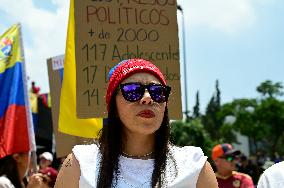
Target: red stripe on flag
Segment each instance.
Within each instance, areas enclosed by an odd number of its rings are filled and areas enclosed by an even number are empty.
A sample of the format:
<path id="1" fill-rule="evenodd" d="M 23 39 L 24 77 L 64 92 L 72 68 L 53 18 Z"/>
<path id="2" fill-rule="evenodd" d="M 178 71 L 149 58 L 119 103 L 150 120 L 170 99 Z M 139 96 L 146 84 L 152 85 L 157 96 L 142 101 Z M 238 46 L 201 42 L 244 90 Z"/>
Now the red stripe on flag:
<path id="1" fill-rule="evenodd" d="M 3 117 L 0 118 L 0 158 L 15 153 L 26 152 L 30 150 L 29 141 L 29 135 L 27 123 L 26 111 L 26 107 L 24 106 L 10 105 L 12 106 L 9 106 L 6 112 Z"/>

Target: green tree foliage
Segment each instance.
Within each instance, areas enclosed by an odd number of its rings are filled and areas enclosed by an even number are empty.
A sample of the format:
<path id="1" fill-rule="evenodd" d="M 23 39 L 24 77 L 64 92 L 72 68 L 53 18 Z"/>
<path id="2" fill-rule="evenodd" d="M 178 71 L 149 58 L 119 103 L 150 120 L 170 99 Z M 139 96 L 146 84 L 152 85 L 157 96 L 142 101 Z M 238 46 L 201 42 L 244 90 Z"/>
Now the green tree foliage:
<path id="1" fill-rule="evenodd" d="M 258 104 L 257 103 L 256 99 L 237 99 L 230 103 L 228 103 L 223 105 L 220 114 L 221 118 L 224 119 L 224 122 L 222 128 L 227 127 L 231 127 L 231 130 L 227 129 L 227 134 L 228 134 L 227 138 L 231 136 L 232 136 L 231 140 L 234 137 L 233 131 L 235 131 L 239 132 L 243 135 L 245 135 L 249 137 L 254 145 L 254 146 L 257 150 L 257 142 L 262 140 L 263 138 L 267 133 L 267 129 L 259 120 L 255 112 L 255 108 L 256 109 Z M 227 117 L 233 117 L 235 121 L 231 122 L 225 121 Z M 236 140 L 232 140 L 231 141 L 236 142 Z"/>
<path id="2" fill-rule="evenodd" d="M 197 119 L 193 119 L 189 122 L 179 121 L 173 121 L 171 124 L 171 137 L 173 144 L 175 144 L 179 146 L 191 145 L 201 147 L 206 155 L 211 155 L 211 151 L 212 147 L 214 144 L 211 139 L 210 139 L 201 122 L 199 118 L 195 118 Z"/>
<path id="3" fill-rule="evenodd" d="M 268 129 L 267 134 L 263 137 L 263 141 L 267 144 L 270 149 L 270 152 L 273 153 L 277 151 L 281 148 L 283 147 L 283 143 L 279 142 L 283 139 L 284 135 L 284 102 L 282 102 L 274 98 L 268 98 L 266 99 L 261 101 L 260 105 L 256 108 L 256 115 L 258 119 L 265 128 Z"/>
<path id="4" fill-rule="evenodd" d="M 218 115 L 220 111 L 221 107 L 220 105 L 221 101 L 221 93 L 219 87 L 219 83 L 217 79 L 216 81 L 216 91 L 211 98 L 207 106 L 205 115 L 202 118 L 202 122 L 204 126 L 204 127 L 209 134 L 212 139 L 217 140 L 221 140 L 222 136 L 220 133 L 220 129 L 222 125 L 222 121 L 219 117 Z"/>
<path id="5" fill-rule="evenodd" d="M 283 92 L 281 91 L 283 88 L 283 86 L 281 82 L 272 83 L 272 81 L 268 80 L 267 80 L 263 82 L 257 87 L 257 91 L 263 95 L 264 97 L 268 97 L 273 98 L 277 96 L 282 96 L 283 94 Z"/>
<path id="6" fill-rule="evenodd" d="M 214 96 L 212 96 L 207 106 L 205 114 L 202 118 L 202 122 L 204 125 L 205 130 L 208 132 L 211 138 L 216 139 L 216 135 L 219 134 L 215 131 L 217 130 L 216 127 L 215 123 L 216 115 L 215 99 Z"/>
<path id="7" fill-rule="evenodd" d="M 248 137 L 253 145 L 255 150 L 261 149 L 266 151 L 268 153 L 272 154 L 277 151 L 283 150 L 281 142 L 284 138 L 284 102 L 277 99 L 276 97 L 282 95 L 282 85 L 278 82 L 274 84 L 270 81 L 265 81 L 258 86 L 257 89 L 264 98 L 260 100 L 254 99 L 237 99 L 229 103 L 223 105 L 219 114 L 219 118 L 224 120 L 226 117 L 231 116 L 235 118 L 235 121 L 231 122 L 222 121 L 224 122 L 220 130 L 226 130 L 229 135 L 230 130 L 230 126 L 225 124 L 231 124 L 231 131 L 237 131 L 244 135 Z M 221 131 L 223 139 L 227 139 L 224 132 Z M 225 128 L 227 125 L 229 128 Z"/>
<path id="8" fill-rule="evenodd" d="M 235 132 L 238 132 L 248 137 L 253 150 L 251 150 L 252 154 L 260 149 L 268 154 L 273 154 L 277 151 L 280 155 L 284 155 L 284 150 L 283 146 L 284 138 L 284 101 L 279 100 L 280 96 L 283 95 L 283 88 L 282 83 L 278 82 L 274 83 L 268 80 L 261 83 L 256 89 L 260 93 L 261 97 L 260 99 L 255 98 L 251 99 L 244 98 L 234 100 L 231 102 L 221 105 L 221 94 L 218 79 L 215 86 L 215 91 L 208 104 L 204 115 L 200 113 L 199 105 L 199 92 L 196 93 L 196 103 L 194 107 L 192 116 L 187 116 L 186 121 L 176 121 L 172 122 L 171 135 L 174 143 L 180 146 L 191 145 L 200 146 L 207 155 L 211 156 L 211 150 L 213 145 L 226 142 L 231 143 L 237 143 L 236 135 Z"/>
<path id="9" fill-rule="evenodd" d="M 199 118 L 200 117 L 200 113 L 199 100 L 199 91 L 197 91 L 196 96 L 196 102 L 194 107 L 193 108 L 193 118 Z"/>
<path id="10" fill-rule="evenodd" d="M 216 102 L 215 100 L 216 104 L 216 107 L 219 108 L 219 109 L 216 110 L 219 110 L 220 109 L 221 102 L 221 93 L 219 87 L 219 82 L 217 79 L 215 84 L 216 94 Z"/>
<path id="11" fill-rule="evenodd" d="M 221 127 L 219 131 L 221 136 L 220 135 L 219 143 L 237 143 L 236 133 L 235 135 L 233 131 L 234 130 L 232 124 L 224 123 Z"/>
<path id="12" fill-rule="evenodd" d="M 284 102 L 277 99 L 277 97 L 282 96 L 283 94 L 283 90 L 282 92 L 283 86 L 281 82 L 279 82 L 273 83 L 272 81 L 268 80 L 267 80 L 263 82 L 257 87 L 257 90 L 264 98 L 260 100 L 260 104 L 259 105 L 256 109 L 256 114 L 258 118 L 258 119 L 269 131 L 269 132 L 264 138 L 264 140 L 271 149 L 271 153 L 277 152 L 279 148 L 282 148 L 282 143 L 279 142 L 283 139 L 284 133 Z"/>

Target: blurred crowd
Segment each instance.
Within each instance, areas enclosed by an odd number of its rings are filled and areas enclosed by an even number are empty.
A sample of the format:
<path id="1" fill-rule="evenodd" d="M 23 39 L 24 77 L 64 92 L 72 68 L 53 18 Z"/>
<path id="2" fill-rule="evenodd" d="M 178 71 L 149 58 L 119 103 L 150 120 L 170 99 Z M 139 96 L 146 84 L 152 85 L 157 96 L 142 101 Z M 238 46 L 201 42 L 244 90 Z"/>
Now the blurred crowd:
<path id="1" fill-rule="evenodd" d="M 248 157 L 242 154 L 240 157 L 240 163 L 238 167 L 238 171 L 241 172 L 245 173 L 251 176 L 255 184 L 257 183 L 260 176 L 263 172 L 264 171 L 273 165 L 282 161 L 284 160 L 278 156 L 276 153 L 275 157 L 272 158 L 265 155 L 261 152 L 259 152 L 255 155 L 252 155 Z"/>
<path id="2" fill-rule="evenodd" d="M 219 144 L 215 146 L 212 150 L 212 165 L 214 169 L 216 176 L 218 182 L 219 188 L 232 188 L 236 187 L 245 188 L 252 188 L 257 187 L 258 183 L 259 183 L 259 179 L 265 170 L 277 163 L 278 163 L 284 160 L 276 153 L 273 158 L 268 157 L 264 154 L 260 152 L 254 155 L 248 157 L 238 150 L 234 149 L 232 145 L 227 143 L 222 143 L 224 144 Z"/>
<path id="3" fill-rule="evenodd" d="M 36 157 L 34 162 L 30 152 L 26 153 L 19 153 L 6 156 L 0 159 L 0 188 L 19 188 L 23 187 L 32 188 L 50 188 L 54 187 L 60 166 L 65 158 L 55 159 L 53 154 L 47 151 L 42 153 Z"/>

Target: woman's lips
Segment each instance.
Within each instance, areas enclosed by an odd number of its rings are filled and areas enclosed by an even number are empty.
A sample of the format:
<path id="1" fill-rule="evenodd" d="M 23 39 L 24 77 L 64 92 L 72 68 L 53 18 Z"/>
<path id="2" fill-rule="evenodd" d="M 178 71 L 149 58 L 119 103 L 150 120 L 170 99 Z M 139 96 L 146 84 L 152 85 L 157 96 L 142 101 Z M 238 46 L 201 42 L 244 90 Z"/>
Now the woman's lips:
<path id="1" fill-rule="evenodd" d="M 151 110 L 143 110 L 141 111 L 136 115 L 144 118 L 151 118 L 155 117 L 155 113 Z"/>

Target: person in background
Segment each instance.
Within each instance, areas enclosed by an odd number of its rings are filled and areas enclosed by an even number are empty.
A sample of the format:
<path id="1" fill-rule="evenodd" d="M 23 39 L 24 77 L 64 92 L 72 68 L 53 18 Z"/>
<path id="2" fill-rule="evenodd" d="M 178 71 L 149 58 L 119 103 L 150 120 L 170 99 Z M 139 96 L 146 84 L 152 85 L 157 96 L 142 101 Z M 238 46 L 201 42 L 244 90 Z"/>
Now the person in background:
<path id="1" fill-rule="evenodd" d="M 51 165 L 53 161 L 53 155 L 49 152 L 43 152 L 39 157 L 39 169 L 43 169 L 47 167 L 51 166 Z"/>
<path id="2" fill-rule="evenodd" d="M 252 179 L 249 175 L 235 171 L 237 170 L 237 165 L 240 160 L 240 156 L 241 152 L 238 150 L 233 149 L 232 145 L 227 143 L 222 143 L 224 144 L 219 144 L 213 147 L 212 152 L 212 160 L 214 161 L 216 168 L 216 177 L 218 182 L 219 188 L 254 188 L 253 180 Z"/>
<path id="3" fill-rule="evenodd" d="M 23 180 L 27 173 L 29 164 L 30 164 L 30 152 L 25 152 L 21 153 L 17 153 L 9 155 L 6 156 L 0 159 L 0 188 L 25 188 L 23 187 L 30 188 L 49 188 L 49 187 L 45 180 L 43 173 L 36 173 L 30 176 L 26 186 L 25 185 Z M 53 180 L 55 182 L 54 177 Z"/>
<path id="4" fill-rule="evenodd" d="M 32 81 L 31 86 L 31 92 L 37 95 L 39 94 L 40 88 L 41 87 L 37 87 L 34 81 Z"/>
<path id="5" fill-rule="evenodd" d="M 31 175 L 29 178 L 28 184 L 27 184 L 26 188 L 50 188 L 52 187 L 50 183 L 50 179 L 41 173 L 38 173 Z"/>
<path id="6" fill-rule="evenodd" d="M 253 162 L 253 158 L 251 155 L 251 158 L 247 158 L 244 154 L 241 154 L 240 159 L 240 166 L 238 166 L 238 172 L 245 173 L 243 174 L 248 174 L 252 178 L 255 185 L 256 185 L 259 177 L 259 171 L 257 166 L 256 163 Z"/>
<path id="7" fill-rule="evenodd" d="M 28 182 L 27 183 L 26 188 L 53 188 L 55 184 L 56 179 L 58 172 L 54 168 L 50 167 L 47 167 L 43 169 L 40 169 L 37 173 L 33 174 L 27 178 Z"/>
<path id="8" fill-rule="evenodd" d="M 260 177 L 258 183 L 257 188 L 280 188 L 284 187 L 284 161 L 275 164 L 271 166 L 263 172 L 263 173 Z"/>
<path id="9" fill-rule="evenodd" d="M 143 187 L 160 187 L 217 188 L 217 182 L 213 171 L 202 151 L 201 148 L 190 146 L 180 148 L 172 145 L 169 141 L 170 126 L 168 112 L 168 100 L 171 89 L 166 83 L 164 76 L 158 68 L 150 62 L 142 59 L 130 59 L 123 61 L 110 70 L 109 77 L 109 82 L 106 95 L 106 101 L 108 113 L 107 124 L 103 126 L 99 140 L 97 144 L 87 145 L 78 145 L 73 148 L 72 152 L 65 161 L 58 175 L 55 187 L 67 188 L 80 187 L 89 188 L 93 187 L 102 188 L 116 187 L 120 188 Z"/>
<path id="10" fill-rule="evenodd" d="M 53 188 L 55 184 L 58 173 L 58 171 L 51 167 L 46 167 L 46 168 L 39 170 L 39 173 L 42 175 L 43 181 L 47 186 L 48 184 L 48 187 Z"/>
<path id="11" fill-rule="evenodd" d="M 52 188 L 54 186 L 58 172 L 56 169 L 51 166 L 53 161 L 53 155 L 49 152 L 43 152 L 39 157 L 39 172 L 42 176 L 43 177 L 44 183 L 48 184 L 50 187 L 52 184 Z"/>
<path id="12" fill-rule="evenodd" d="M 17 153 L 9 155 L 6 156 L 0 159 L 0 188 L 20 188 L 24 186 L 23 181 L 23 179 L 26 175 L 30 160 L 30 153 L 28 152 L 25 152 L 21 153 Z"/>
<path id="13" fill-rule="evenodd" d="M 267 161 L 263 162 L 265 163 L 261 166 L 262 173 L 267 169 L 274 165 L 276 163 L 272 161 L 268 158 Z"/>

